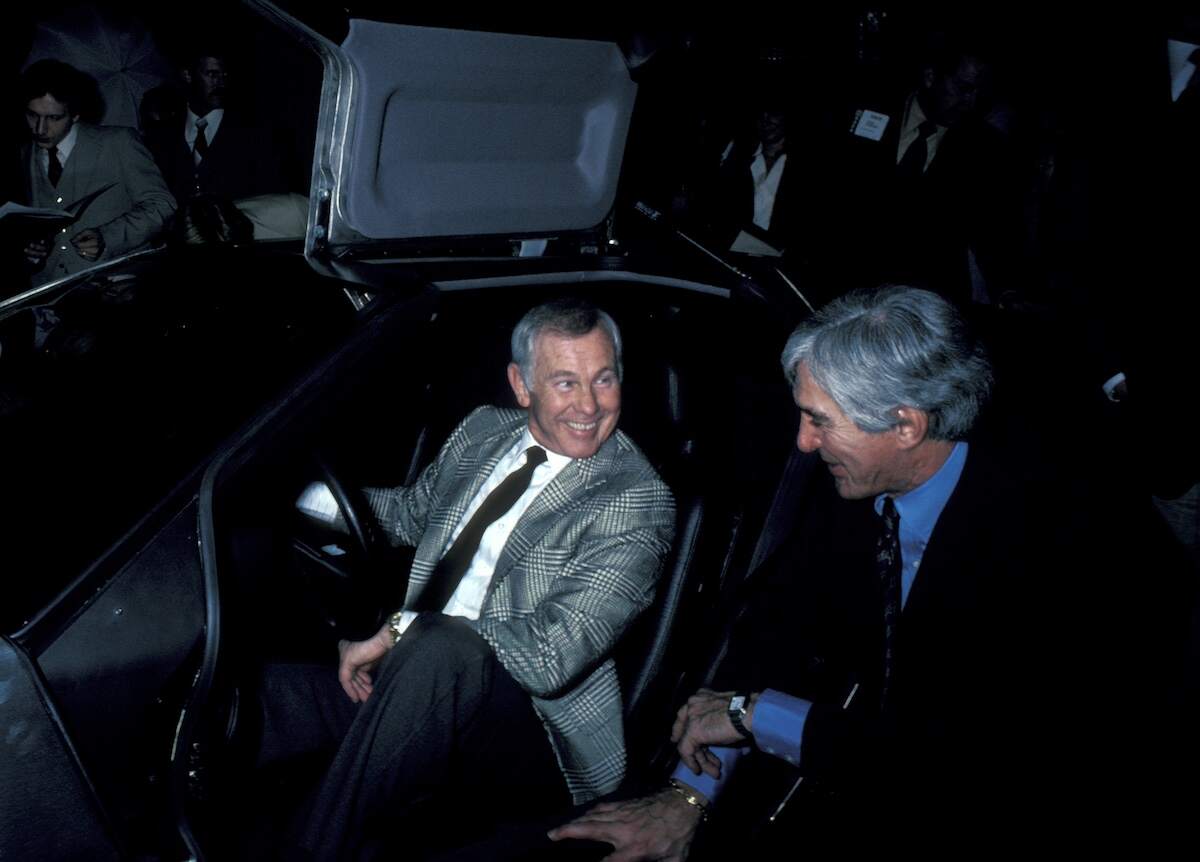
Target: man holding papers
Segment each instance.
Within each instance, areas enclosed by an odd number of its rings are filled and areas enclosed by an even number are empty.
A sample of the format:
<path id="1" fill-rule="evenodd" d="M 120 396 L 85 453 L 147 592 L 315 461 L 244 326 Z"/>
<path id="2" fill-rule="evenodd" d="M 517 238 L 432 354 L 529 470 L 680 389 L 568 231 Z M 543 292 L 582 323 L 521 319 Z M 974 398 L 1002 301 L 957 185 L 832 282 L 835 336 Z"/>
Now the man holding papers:
<path id="1" fill-rule="evenodd" d="M 21 151 L 29 206 L 64 209 L 76 216 L 75 222 L 43 238 L 32 239 L 23 250 L 33 270 L 31 281 L 36 286 L 85 269 L 99 261 L 110 259 L 150 245 L 162 232 L 176 205 L 148 151 L 132 129 L 94 126 L 80 121 L 80 106 L 86 82 L 82 74 L 64 63 L 45 59 L 31 65 L 22 76 L 21 95 L 32 140 Z M 75 207 L 79 201 L 94 195 L 83 207 Z"/>

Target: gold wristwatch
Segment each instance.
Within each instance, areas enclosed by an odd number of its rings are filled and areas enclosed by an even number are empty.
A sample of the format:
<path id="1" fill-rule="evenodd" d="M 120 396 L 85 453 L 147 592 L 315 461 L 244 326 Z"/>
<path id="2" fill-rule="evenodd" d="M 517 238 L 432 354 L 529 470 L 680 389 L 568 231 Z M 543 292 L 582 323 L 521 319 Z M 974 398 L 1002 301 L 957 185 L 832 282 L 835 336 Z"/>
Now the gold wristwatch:
<path id="1" fill-rule="evenodd" d="M 391 645 L 394 647 L 403 634 L 402 621 L 403 610 L 398 610 L 389 616 L 387 622 L 389 634 L 391 638 Z"/>

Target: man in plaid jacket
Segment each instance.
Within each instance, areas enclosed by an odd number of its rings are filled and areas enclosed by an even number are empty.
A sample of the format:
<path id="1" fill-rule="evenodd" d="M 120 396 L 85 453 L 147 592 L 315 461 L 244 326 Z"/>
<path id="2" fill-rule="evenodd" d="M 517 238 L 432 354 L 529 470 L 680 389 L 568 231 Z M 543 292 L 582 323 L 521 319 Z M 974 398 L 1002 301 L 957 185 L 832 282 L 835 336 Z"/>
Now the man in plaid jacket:
<path id="1" fill-rule="evenodd" d="M 619 331 L 606 313 L 569 299 L 534 308 L 515 328 L 508 378 L 522 410 L 481 407 L 465 418 L 413 486 L 365 490 L 372 509 L 390 542 L 417 546 L 404 606 L 369 640 L 341 644 L 338 684 L 312 670 L 301 686 L 268 677 L 264 696 L 267 756 L 278 738 L 294 733 L 296 714 L 318 701 L 320 718 L 305 735 L 339 748 L 296 839 L 303 858 L 358 858 L 380 844 L 410 846 L 453 839 L 444 830 L 466 828 L 481 812 L 462 812 L 464 797 L 492 814 L 540 803 L 582 803 L 617 788 L 626 768 L 620 691 L 611 652 L 619 637 L 651 599 L 675 527 L 672 494 L 631 440 L 616 428 L 620 410 L 621 346 Z M 532 467 L 528 487 L 464 553 L 457 545 L 488 498 L 510 475 Z M 334 516 L 322 486 L 313 486 L 297 503 L 304 512 Z M 462 580 L 446 585 L 438 562 L 464 555 Z M 450 820 L 425 814 L 450 799 Z M 422 815 L 397 824 L 396 818 L 419 809 Z"/>

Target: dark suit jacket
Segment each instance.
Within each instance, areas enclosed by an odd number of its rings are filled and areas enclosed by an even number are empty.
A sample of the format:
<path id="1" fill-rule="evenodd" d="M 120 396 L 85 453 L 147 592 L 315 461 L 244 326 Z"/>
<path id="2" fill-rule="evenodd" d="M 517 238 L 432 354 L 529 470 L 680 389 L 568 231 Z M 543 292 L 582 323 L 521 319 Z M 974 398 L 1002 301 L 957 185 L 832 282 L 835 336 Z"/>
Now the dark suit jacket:
<path id="1" fill-rule="evenodd" d="M 1021 249 L 1020 195 L 1013 161 L 1000 134 L 980 123 L 965 122 L 946 131 L 933 159 L 919 181 L 903 181 L 896 176 L 897 145 L 904 116 L 906 96 L 861 99 L 845 112 L 825 150 L 817 153 L 814 160 L 825 168 L 812 174 L 809 201 L 827 216 L 815 224 L 804 249 L 819 277 L 834 278 L 851 286 L 873 286 L 886 281 L 926 286 L 963 305 L 971 298 L 967 250 L 973 249 L 990 291 L 996 296 L 1014 281 L 1014 261 Z M 855 111 L 866 107 L 890 117 L 881 141 L 875 141 L 852 134 Z"/>
<path id="2" fill-rule="evenodd" d="M 870 500 L 847 502 L 836 497 L 825 475 L 797 521 L 797 531 L 764 566 L 715 682 L 718 689 L 776 689 L 814 701 L 804 732 L 801 769 L 806 778 L 840 794 L 842 813 L 861 824 L 863 808 L 912 824 L 935 812 L 960 825 L 1002 825 L 1013 834 L 1059 816 L 1056 801 L 1069 792 L 1078 803 L 1095 787 L 1110 794 L 1144 737 L 1131 717 L 1158 709 L 1171 648 L 1166 633 L 1181 637 L 1183 622 L 1168 597 L 1147 588 L 1158 576 L 1157 551 L 1166 546 L 1124 542 L 1125 535 L 1147 535 L 1125 510 L 1094 510 L 1061 483 L 1027 463 L 997 460 L 985 445 L 972 445 L 962 477 L 934 529 L 899 624 L 895 678 L 887 706 L 881 709 L 882 599 L 872 560 L 878 522 Z M 733 776 L 754 794 L 764 787 L 755 766 L 745 773 Z M 860 688 L 847 710 L 842 704 L 855 682 Z M 782 761 L 762 757 L 772 770 Z"/>
<path id="3" fill-rule="evenodd" d="M 182 126 L 162 132 L 147 140 L 174 196 L 182 203 L 199 192 L 232 199 L 268 193 L 290 192 L 285 177 L 290 150 L 279 143 L 278 136 L 270 130 L 249 125 L 234 109 L 226 109 L 217 133 L 210 142 L 207 153 L 199 166 L 195 165 L 192 153 L 186 143 Z"/>
<path id="4" fill-rule="evenodd" d="M 1151 491 L 1164 497 L 1175 497 L 1200 480 L 1200 449 L 1188 424 L 1163 420 L 1178 409 L 1179 399 L 1194 386 L 1196 328 L 1200 313 L 1200 264 L 1196 255 L 1200 223 L 1200 92 L 1186 94 L 1177 102 L 1170 102 L 1165 38 L 1156 33 L 1127 45 L 1131 63 L 1111 89 L 1113 104 L 1120 104 L 1133 120 L 1104 133 L 1096 131 L 1090 143 L 1097 166 L 1090 200 L 1092 241 L 1085 279 L 1093 308 L 1105 321 L 1111 355 L 1095 376 L 1097 384 L 1120 369 L 1128 373 L 1130 430 L 1154 426 L 1158 440 L 1148 459 L 1139 459 L 1139 472 L 1149 478 Z"/>

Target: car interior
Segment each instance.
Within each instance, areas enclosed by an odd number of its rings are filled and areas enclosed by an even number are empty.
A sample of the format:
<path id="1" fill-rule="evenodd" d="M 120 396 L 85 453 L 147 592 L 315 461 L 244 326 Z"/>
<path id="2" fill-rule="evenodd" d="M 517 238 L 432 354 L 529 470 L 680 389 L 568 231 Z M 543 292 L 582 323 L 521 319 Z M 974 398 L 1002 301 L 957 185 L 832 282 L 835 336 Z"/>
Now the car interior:
<path id="1" fill-rule="evenodd" d="M 370 335 L 345 349 L 336 373 L 320 380 L 315 393 L 252 431 L 210 470 L 201 504 L 213 530 L 208 590 L 217 593 L 217 637 L 200 662 L 212 673 L 208 692 L 193 695 L 203 714 L 192 732 L 203 764 L 189 780 L 189 816 L 201 830 L 220 822 L 211 800 L 226 797 L 221 789 L 246 778 L 245 748 L 253 744 L 255 669 L 271 660 L 335 663 L 337 639 L 369 636 L 402 601 L 412 549 L 390 547 L 376 535 L 359 488 L 411 483 L 460 419 L 478 404 L 515 405 L 505 375 L 512 327 L 527 308 L 563 292 L 586 296 L 614 315 L 625 340 L 621 427 L 641 446 L 677 497 L 677 532 L 656 599 L 618 645 L 631 767 L 648 767 L 659 757 L 682 686 L 694 684 L 697 656 L 714 648 L 724 604 L 753 553 L 774 487 L 791 454 L 792 406 L 782 375 L 772 377 L 774 347 L 779 323 L 760 302 L 732 302 L 724 295 L 635 283 L 603 281 L 585 286 L 459 287 L 397 304 Z M 348 534 L 328 532 L 294 510 L 296 496 L 314 478 L 329 481 L 352 528 Z"/>

